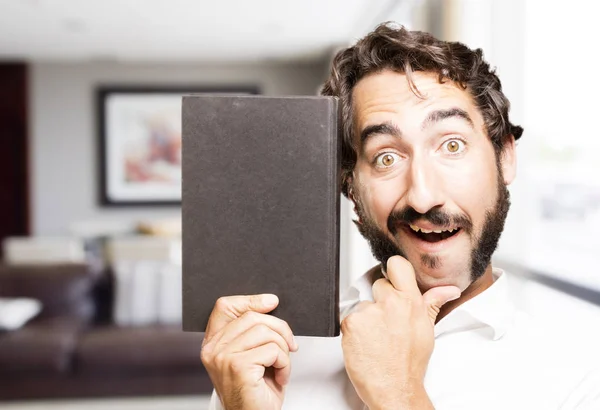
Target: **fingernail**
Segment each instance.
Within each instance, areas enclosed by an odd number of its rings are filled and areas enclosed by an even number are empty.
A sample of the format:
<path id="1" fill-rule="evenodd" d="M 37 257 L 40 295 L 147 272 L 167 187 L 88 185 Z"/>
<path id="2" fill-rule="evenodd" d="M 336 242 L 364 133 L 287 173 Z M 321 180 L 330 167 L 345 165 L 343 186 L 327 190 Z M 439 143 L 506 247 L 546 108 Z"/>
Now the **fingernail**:
<path id="1" fill-rule="evenodd" d="M 299 347 L 299 346 L 295 337 L 294 335 L 293 337 L 294 351 L 298 351 Z"/>
<path id="2" fill-rule="evenodd" d="M 278 302 L 278 298 L 276 295 L 270 294 L 265 294 L 262 299 L 265 306 L 272 306 L 277 304 Z"/>

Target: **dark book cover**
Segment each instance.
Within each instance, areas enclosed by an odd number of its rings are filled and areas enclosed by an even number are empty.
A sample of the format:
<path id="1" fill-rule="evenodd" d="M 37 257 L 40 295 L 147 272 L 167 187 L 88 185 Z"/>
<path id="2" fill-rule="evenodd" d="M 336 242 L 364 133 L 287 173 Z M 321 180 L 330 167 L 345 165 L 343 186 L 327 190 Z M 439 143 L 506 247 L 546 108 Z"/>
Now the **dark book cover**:
<path id="1" fill-rule="evenodd" d="M 221 296 L 272 293 L 279 297 L 280 303 L 272 314 L 288 322 L 294 334 L 302 336 L 339 336 L 339 190 L 341 143 L 338 100 L 330 97 L 283 97 L 203 95 L 184 97 L 182 110 L 183 148 L 182 216 L 183 220 L 183 330 L 204 332 L 215 301 Z"/>

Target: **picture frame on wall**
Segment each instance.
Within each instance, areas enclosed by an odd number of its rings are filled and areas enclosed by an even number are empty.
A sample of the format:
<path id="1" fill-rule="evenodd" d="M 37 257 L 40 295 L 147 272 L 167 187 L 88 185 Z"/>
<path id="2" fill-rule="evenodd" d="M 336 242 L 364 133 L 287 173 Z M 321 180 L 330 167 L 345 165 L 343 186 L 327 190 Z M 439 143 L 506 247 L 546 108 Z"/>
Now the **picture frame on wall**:
<path id="1" fill-rule="evenodd" d="M 257 86 L 223 87 L 177 86 L 99 86 L 96 90 L 99 143 L 99 201 L 101 206 L 176 206 L 181 204 L 181 100 L 184 95 L 207 93 L 214 94 L 260 94 Z"/>

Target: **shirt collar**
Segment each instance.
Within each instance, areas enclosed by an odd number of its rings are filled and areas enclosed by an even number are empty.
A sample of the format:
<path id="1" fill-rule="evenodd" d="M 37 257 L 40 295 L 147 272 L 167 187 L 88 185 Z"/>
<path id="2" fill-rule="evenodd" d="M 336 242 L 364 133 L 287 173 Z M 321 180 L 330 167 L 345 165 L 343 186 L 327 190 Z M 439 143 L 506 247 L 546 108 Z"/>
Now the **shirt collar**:
<path id="1" fill-rule="evenodd" d="M 496 340 L 504 336 L 514 318 L 515 310 L 509 295 L 506 273 L 502 269 L 493 268 L 494 283 L 480 294 L 467 301 L 456 308 L 436 324 L 434 330 L 436 339 L 444 334 L 471 330 L 486 327 L 492 329 L 492 339 Z M 349 314 L 359 301 L 372 301 L 372 283 L 382 276 L 380 268 L 373 268 L 355 281 L 352 285 L 342 296 L 340 300 L 340 310 L 342 319 Z"/>

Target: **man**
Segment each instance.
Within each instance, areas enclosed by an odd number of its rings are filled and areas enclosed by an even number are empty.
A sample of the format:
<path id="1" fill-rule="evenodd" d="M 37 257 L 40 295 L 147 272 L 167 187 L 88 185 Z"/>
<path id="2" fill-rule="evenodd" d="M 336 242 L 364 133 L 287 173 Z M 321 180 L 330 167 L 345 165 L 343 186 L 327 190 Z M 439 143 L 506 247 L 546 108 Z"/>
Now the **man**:
<path id="1" fill-rule="evenodd" d="M 524 130 L 509 121 L 509 102 L 502 92 L 500 81 L 483 59 L 481 50 L 471 50 L 461 44 L 440 41 L 425 33 L 411 32 L 385 23 L 354 45 L 337 53 L 322 94 L 340 97 L 343 111 L 342 192 L 354 203 L 359 220 L 355 222 L 381 264 L 367 273 L 342 298 L 342 339 L 303 338 L 296 342 L 287 323 L 266 314 L 279 303 L 274 295 L 224 297 L 218 301 L 209 320 L 201 356 L 215 387 L 211 408 L 234 409 L 433 409 L 547 409 L 600 408 L 600 379 L 592 366 L 562 353 L 564 347 L 554 334 L 544 333 L 512 308 L 506 294 L 506 275 L 490 266 L 491 257 L 497 245 L 509 207 L 508 186 L 516 176 L 515 142 Z"/>

